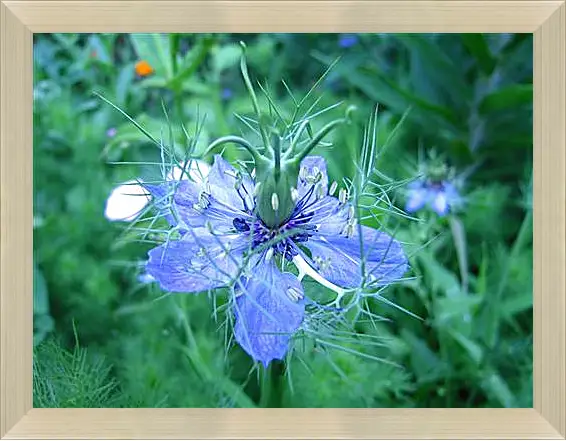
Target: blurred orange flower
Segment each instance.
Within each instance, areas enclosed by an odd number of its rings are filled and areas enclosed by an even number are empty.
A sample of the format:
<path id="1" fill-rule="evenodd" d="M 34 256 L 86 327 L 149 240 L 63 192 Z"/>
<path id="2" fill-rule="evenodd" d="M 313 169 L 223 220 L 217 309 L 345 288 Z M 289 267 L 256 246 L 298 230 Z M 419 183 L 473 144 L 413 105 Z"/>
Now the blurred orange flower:
<path id="1" fill-rule="evenodd" d="M 136 74 L 142 77 L 148 76 L 154 72 L 153 68 L 148 62 L 144 60 L 141 60 L 136 63 L 135 68 Z"/>

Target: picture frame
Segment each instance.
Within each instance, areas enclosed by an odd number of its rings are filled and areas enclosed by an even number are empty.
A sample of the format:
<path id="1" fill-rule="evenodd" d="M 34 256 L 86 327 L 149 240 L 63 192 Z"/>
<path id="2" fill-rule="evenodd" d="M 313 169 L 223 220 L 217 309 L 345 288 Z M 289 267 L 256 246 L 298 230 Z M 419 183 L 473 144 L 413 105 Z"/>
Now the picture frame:
<path id="1" fill-rule="evenodd" d="M 374 0 L 262 0 L 156 1 L 0 0 L 0 427 L 1 439 L 91 439 L 95 438 L 146 439 L 224 438 L 335 439 L 421 438 L 564 439 L 566 435 L 566 171 L 566 7 L 564 0 L 443 1 L 411 0 L 382 1 Z M 32 179 L 33 33 L 47 32 L 450 32 L 534 33 L 534 407 L 530 409 L 115 409 L 32 409 L 32 256 Z"/>

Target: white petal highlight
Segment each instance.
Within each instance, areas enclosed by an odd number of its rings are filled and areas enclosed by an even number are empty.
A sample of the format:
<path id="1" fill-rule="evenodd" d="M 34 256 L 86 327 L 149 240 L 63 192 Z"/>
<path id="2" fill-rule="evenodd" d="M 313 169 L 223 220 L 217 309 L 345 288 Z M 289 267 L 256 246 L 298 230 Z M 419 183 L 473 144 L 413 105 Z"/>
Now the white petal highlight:
<path id="1" fill-rule="evenodd" d="M 132 221 L 143 210 L 150 201 L 150 196 L 147 191 L 140 183 L 142 181 L 132 180 L 124 183 L 113 189 L 106 202 L 105 213 L 105 217 L 111 221 Z"/>
<path id="2" fill-rule="evenodd" d="M 302 280 L 305 274 L 309 276 L 320 284 L 326 287 L 335 292 L 340 296 L 344 295 L 346 290 L 334 284 L 326 279 L 313 268 L 309 265 L 301 255 L 297 255 L 293 257 L 293 262 L 297 268 L 299 272 L 298 280 Z"/>
<path id="3" fill-rule="evenodd" d="M 205 180 L 208 175 L 210 171 L 210 165 L 203 161 L 197 160 L 192 160 L 184 165 L 185 169 L 183 173 L 183 168 L 176 166 L 171 169 L 166 178 L 166 180 L 170 181 L 175 180 L 186 180 L 189 176 L 195 183 L 201 183 Z"/>

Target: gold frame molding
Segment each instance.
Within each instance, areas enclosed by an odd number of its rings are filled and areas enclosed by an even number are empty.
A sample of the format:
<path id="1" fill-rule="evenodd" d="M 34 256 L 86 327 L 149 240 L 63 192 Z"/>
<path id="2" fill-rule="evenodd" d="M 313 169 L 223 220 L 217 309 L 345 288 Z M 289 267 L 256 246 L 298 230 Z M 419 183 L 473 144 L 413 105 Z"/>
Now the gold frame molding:
<path id="1" fill-rule="evenodd" d="M 181 0 L 87 1 L 65 0 L 21 1 L 0 0 L 0 431 L 0 438 L 17 439 L 148 438 L 152 439 L 209 438 L 251 439 L 264 438 L 316 438 L 327 439 L 426 438 L 431 439 L 477 438 L 564 439 L 566 435 L 566 71 L 565 0 L 400 0 L 390 1 L 368 0 Z M 32 409 L 32 81 L 33 77 L 32 40 L 33 32 L 143 32 L 515 32 L 534 33 L 534 251 L 534 409 L 327 409 L 295 410 L 285 409 Z"/>

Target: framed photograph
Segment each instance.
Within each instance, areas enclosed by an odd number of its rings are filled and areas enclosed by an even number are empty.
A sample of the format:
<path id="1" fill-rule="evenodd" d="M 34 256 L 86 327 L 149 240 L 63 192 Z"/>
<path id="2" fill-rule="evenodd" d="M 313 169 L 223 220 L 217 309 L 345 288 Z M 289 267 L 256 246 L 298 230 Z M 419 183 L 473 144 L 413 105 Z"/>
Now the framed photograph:
<path id="1" fill-rule="evenodd" d="M 0 437 L 8 439 L 388 439 L 564 439 L 566 435 L 566 9 L 564 0 L 540 1 L 328 1 L 324 0 L 128 1 L 0 1 Z"/>

